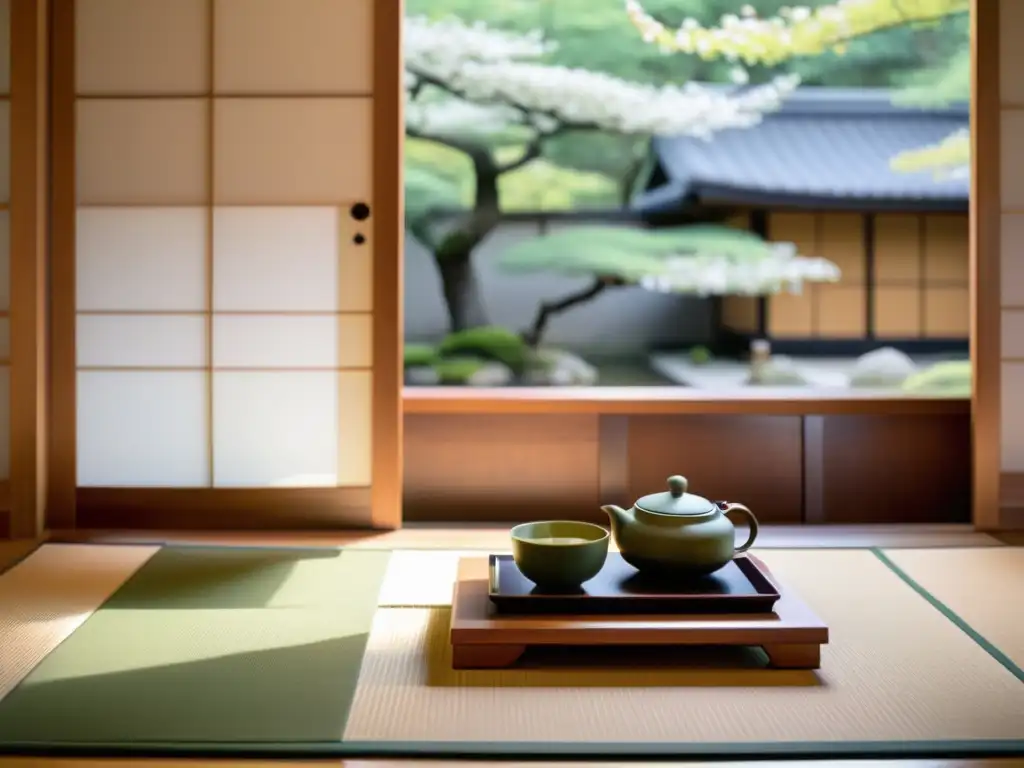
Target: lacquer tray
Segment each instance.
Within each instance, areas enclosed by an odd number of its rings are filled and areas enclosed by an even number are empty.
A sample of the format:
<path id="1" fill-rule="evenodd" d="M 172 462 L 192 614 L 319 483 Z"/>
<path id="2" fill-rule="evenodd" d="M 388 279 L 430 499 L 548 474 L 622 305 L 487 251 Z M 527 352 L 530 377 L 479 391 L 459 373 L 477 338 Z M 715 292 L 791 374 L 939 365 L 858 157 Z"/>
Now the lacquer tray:
<path id="1" fill-rule="evenodd" d="M 540 590 L 519 571 L 511 555 L 490 555 L 488 596 L 499 614 L 552 614 L 575 615 L 624 614 L 734 614 L 770 613 L 780 596 L 778 588 L 755 560 L 741 555 L 710 576 L 681 583 L 645 579 L 617 553 L 610 552 L 603 568 L 596 576 L 572 592 Z"/>
<path id="2" fill-rule="evenodd" d="M 771 613 L 660 615 L 553 616 L 509 615 L 498 613 L 488 594 L 489 564 L 487 558 L 461 558 L 453 594 L 450 631 L 453 669 L 505 668 L 514 665 L 529 649 L 634 646 L 644 647 L 731 646 L 761 646 L 773 668 L 816 669 L 821 665 L 821 647 L 829 642 L 829 629 L 793 590 L 781 587 L 780 596 Z M 765 566 L 752 557 L 761 573 L 767 573 Z"/>

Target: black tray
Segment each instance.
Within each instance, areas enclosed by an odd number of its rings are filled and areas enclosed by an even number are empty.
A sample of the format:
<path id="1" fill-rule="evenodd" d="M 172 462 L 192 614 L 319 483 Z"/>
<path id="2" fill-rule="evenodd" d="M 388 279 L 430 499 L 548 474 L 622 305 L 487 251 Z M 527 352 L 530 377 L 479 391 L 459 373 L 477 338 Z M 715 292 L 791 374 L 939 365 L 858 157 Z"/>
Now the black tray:
<path id="1" fill-rule="evenodd" d="M 489 555 L 490 574 L 489 597 L 499 613 L 538 614 L 650 614 L 661 613 L 714 614 L 769 613 L 780 596 L 777 588 L 754 560 L 741 555 L 710 576 L 679 583 L 645 579 L 617 553 L 610 553 L 600 573 L 573 592 L 543 591 L 519 572 L 511 555 Z"/>

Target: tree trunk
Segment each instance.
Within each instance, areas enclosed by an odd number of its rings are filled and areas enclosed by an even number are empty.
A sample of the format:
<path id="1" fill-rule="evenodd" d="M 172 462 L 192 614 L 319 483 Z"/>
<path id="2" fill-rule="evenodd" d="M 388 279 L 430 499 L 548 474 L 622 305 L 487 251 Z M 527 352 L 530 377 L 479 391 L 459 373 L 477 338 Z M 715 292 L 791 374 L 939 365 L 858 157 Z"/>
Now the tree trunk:
<path id="1" fill-rule="evenodd" d="M 488 317 L 473 260 L 474 250 L 500 222 L 498 179 L 502 172 L 485 146 L 472 146 L 465 149 L 473 165 L 476 189 L 472 207 L 465 216 L 433 251 L 443 288 L 443 294 L 448 310 L 451 333 L 489 324 Z"/>
<path id="2" fill-rule="evenodd" d="M 478 278 L 472 260 L 472 247 L 440 254 L 435 252 L 434 257 L 438 268 L 449 318 L 450 331 L 455 332 L 489 324 Z"/>

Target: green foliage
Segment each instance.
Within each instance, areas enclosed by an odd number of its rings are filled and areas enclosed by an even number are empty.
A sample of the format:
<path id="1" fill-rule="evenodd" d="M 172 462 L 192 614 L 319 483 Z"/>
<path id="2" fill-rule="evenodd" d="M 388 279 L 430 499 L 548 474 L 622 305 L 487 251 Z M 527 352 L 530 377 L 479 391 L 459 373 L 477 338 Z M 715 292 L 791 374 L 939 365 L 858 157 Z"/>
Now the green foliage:
<path id="1" fill-rule="evenodd" d="M 555 233 L 517 242 L 504 250 L 498 264 L 505 271 L 519 273 L 549 271 L 573 276 L 590 275 L 613 276 L 631 282 L 664 272 L 666 257 L 686 254 L 699 255 L 705 253 L 719 254 L 735 261 L 755 261 L 770 255 L 770 246 L 757 236 L 749 232 L 713 225 L 704 225 L 654 230 L 596 225 L 568 228 Z"/>
<path id="2" fill-rule="evenodd" d="M 465 385 L 473 374 L 480 370 L 487 363 L 483 359 L 468 357 L 457 357 L 437 360 L 433 365 L 433 369 L 438 374 L 440 384 L 447 385 Z"/>
<path id="3" fill-rule="evenodd" d="M 542 157 L 513 172 L 505 174 L 499 179 L 499 191 L 503 211 L 570 210 L 588 208 L 615 208 L 619 202 L 616 182 L 610 174 L 577 170 L 560 166 Z M 471 162 L 465 155 L 448 147 L 420 139 L 406 139 L 406 170 L 407 220 L 413 221 L 412 216 L 424 210 L 423 202 L 432 203 L 434 208 L 457 208 L 471 205 L 475 191 Z M 499 163 L 513 160 L 523 152 L 523 144 L 500 146 L 493 151 Z M 410 186 L 409 173 L 414 174 L 415 187 Z M 409 204 L 410 192 L 420 196 Z M 597 135 L 589 138 L 604 140 L 612 137 Z M 604 170 L 618 171 L 618 167 L 613 164 Z M 437 180 L 433 185 L 428 181 L 421 182 L 420 178 Z M 608 152 L 601 152 L 601 156 L 608 156 Z"/>
<path id="4" fill-rule="evenodd" d="M 689 357 L 692 363 L 696 365 L 705 365 L 709 363 L 713 360 L 713 356 L 710 350 L 704 346 L 695 346 L 689 350 Z"/>
<path id="5" fill-rule="evenodd" d="M 923 395 L 940 395 L 956 397 L 970 397 L 972 389 L 972 373 L 970 361 L 950 361 L 938 363 L 908 377 L 902 385 L 902 390 L 908 394 Z"/>
<path id="6" fill-rule="evenodd" d="M 438 354 L 436 349 L 432 345 L 405 343 L 403 350 L 403 357 L 404 367 L 421 367 L 433 365 L 438 359 Z"/>
<path id="7" fill-rule="evenodd" d="M 435 211 L 458 207 L 461 202 L 456 187 L 441 176 L 436 175 L 420 167 L 407 164 L 404 173 L 405 197 L 405 219 L 410 230 L 426 243 L 429 237 L 429 226 Z"/>
<path id="8" fill-rule="evenodd" d="M 530 353 L 528 347 L 519 335 L 505 328 L 498 326 L 483 326 L 453 333 L 447 336 L 441 343 L 438 350 L 443 358 L 477 357 L 502 363 L 517 374 L 523 373 L 528 365 Z"/>
<path id="9" fill-rule="evenodd" d="M 944 106 L 954 102 L 970 100 L 971 91 L 971 56 L 968 42 L 966 38 L 960 50 L 937 67 L 924 68 L 907 79 L 905 85 L 895 96 L 894 101 L 898 104 L 910 107 L 926 107 Z"/>

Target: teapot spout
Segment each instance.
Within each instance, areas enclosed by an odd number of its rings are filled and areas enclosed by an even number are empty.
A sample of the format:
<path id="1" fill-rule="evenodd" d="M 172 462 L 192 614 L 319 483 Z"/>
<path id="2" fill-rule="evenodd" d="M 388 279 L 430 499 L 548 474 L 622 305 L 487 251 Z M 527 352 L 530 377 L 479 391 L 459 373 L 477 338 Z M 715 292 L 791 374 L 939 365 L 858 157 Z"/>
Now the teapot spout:
<path id="1" fill-rule="evenodd" d="M 608 515 L 613 534 L 617 537 L 625 526 L 631 521 L 632 517 L 630 512 L 615 505 L 605 505 L 600 508 Z"/>

